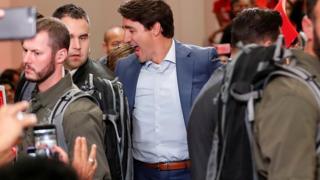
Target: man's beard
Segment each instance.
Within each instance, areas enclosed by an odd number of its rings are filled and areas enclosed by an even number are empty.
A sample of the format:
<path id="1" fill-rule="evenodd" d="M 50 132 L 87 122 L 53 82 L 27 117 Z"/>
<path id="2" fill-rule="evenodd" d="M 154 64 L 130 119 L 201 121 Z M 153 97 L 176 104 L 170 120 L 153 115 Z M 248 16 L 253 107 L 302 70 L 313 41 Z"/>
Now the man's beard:
<path id="1" fill-rule="evenodd" d="M 37 72 L 34 70 L 35 75 L 36 73 L 36 78 L 34 79 L 29 79 L 26 77 L 27 80 L 39 84 L 43 82 L 49 78 L 55 71 L 54 59 L 53 57 L 48 65 L 48 68 L 41 70 L 43 71 Z"/>
<path id="2" fill-rule="evenodd" d="M 318 58 L 320 58 L 320 40 L 319 36 L 318 36 L 316 31 L 314 27 L 313 33 L 314 39 L 313 45 L 313 49 Z"/>

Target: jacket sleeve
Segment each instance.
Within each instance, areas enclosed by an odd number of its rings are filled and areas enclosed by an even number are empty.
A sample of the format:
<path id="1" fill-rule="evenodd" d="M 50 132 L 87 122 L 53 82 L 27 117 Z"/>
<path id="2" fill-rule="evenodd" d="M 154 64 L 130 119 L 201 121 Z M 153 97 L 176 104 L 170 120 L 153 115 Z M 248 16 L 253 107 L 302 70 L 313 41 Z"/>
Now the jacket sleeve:
<path id="1" fill-rule="evenodd" d="M 218 55 L 215 48 L 210 48 L 209 51 L 208 57 L 208 61 L 210 62 L 208 66 L 208 74 L 210 75 L 217 69 L 222 65 L 219 59 L 218 60 Z"/>
<path id="2" fill-rule="evenodd" d="M 282 77 L 271 82 L 265 90 L 261 103 L 257 106 L 256 117 L 254 128 L 254 132 L 257 145 L 255 150 L 257 159 L 257 164 L 260 174 L 266 177 L 270 180 L 311 180 L 315 179 L 316 171 L 316 137 L 317 121 L 319 117 L 317 106 L 311 93 L 306 86 L 296 80 L 288 78 Z"/>
<path id="3" fill-rule="evenodd" d="M 72 154 L 73 156 L 73 150 L 74 144 L 76 137 L 81 136 L 86 138 L 88 143 L 88 148 L 89 150 L 92 144 L 97 144 L 97 155 L 96 160 L 97 158 L 98 165 L 94 179 L 100 180 L 103 179 L 111 179 L 110 171 L 105 152 L 104 142 L 103 142 L 105 130 L 105 126 L 102 120 L 102 113 L 98 106 L 93 103 L 93 102 L 86 98 L 82 98 L 69 105 L 64 116 L 63 126 L 64 130 L 65 136 L 69 150 L 68 154 L 73 160 Z"/>

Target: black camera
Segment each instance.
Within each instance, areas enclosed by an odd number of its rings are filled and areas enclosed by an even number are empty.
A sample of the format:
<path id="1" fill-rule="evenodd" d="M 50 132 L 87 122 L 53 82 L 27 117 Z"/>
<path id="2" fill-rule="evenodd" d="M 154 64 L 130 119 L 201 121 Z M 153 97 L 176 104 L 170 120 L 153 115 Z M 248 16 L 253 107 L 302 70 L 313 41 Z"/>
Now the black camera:
<path id="1" fill-rule="evenodd" d="M 48 125 L 40 125 L 36 126 L 33 128 L 34 142 L 35 142 L 34 151 L 35 156 L 40 157 L 54 157 L 55 155 L 52 151 L 53 146 L 57 145 L 57 134 L 55 125 L 51 124 L 46 124 Z"/>

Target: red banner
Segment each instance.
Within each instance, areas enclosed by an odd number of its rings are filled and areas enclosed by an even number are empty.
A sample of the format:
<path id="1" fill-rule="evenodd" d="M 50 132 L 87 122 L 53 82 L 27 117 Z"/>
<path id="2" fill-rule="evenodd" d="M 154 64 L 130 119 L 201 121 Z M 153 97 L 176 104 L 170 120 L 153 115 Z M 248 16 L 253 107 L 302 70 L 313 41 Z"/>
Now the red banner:
<path id="1" fill-rule="evenodd" d="M 298 33 L 295 28 L 290 21 L 285 10 L 286 2 L 286 0 L 279 0 L 278 4 L 276 5 L 275 10 L 279 12 L 282 18 L 282 28 L 281 26 L 282 33 L 284 36 L 286 47 L 288 48 L 298 35 Z"/>

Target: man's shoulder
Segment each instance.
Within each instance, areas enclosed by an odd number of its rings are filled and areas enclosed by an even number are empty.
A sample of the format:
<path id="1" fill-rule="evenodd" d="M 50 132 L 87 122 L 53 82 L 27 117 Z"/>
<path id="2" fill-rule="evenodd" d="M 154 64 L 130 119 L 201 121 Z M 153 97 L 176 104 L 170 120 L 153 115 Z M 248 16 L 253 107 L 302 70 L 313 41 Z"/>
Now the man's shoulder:
<path id="1" fill-rule="evenodd" d="M 91 95 L 79 89 L 75 86 L 73 87 L 75 88 L 70 89 L 65 95 L 60 97 L 61 101 L 57 102 L 59 106 L 53 109 L 53 112 L 56 111 L 59 113 L 63 113 L 63 119 L 64 125 L 71 123 L 71 124 L 85 122 L 83 121 L 87 121 L 90 119 L 98 120 L 98 121 L 102 120 L 102 112 L 98 105 L 98 103 L 95 98 Z"/>
<path id="2" fill-rule="evenodd" d="M 110 71 L 107 72 L 105 68 L 103 68 L 102 64 L 91 59 L 88 59 L 87 67 L 86 67 L 89 73 L 93 74 L 95 76 L 108 79 L 113 79 L 114 77 L 113 73 L 111 71 L 109 72 Z"/>
<path id="3" fill-rule="evenodd" d="M 186 50 L 192 52 L 199 52 L 199 53 L 211 51 L 215 51 L 215 48 L 207 46 L 207 47 L 200 46 L 192 44 L 184 43 L 178 42 L 180 41 L 175 41 L 176 45 L 176 51 L 182 50 Z"/>
<path id="4" fill-rule="evenodd" d="M 104 56 L 100 58 L 100 60 L 99 58 L 97 62 L 103 65 L 104 66 L 106 66 L 107 62 L 107 56 Z"/>
<path id="5" fill-rule="evenodd" d="M 259 111 L 268 111 L 268 106 L 278 104 L 282 102 L 287 105 L 283 108 L 293 107 L 293 106 L 297 107 L 302 108 L 300 104 L 306 104 L 311 105 L 307 108 L 314 107 L 314 108 L 318 107 L 316 102 L 315 97 L 311 90 L 306 87 L 306 85 L 299 80 L 292 78 L 284 76 L 281 76 L 276 78 L 266 85 L 265 89 L 264 89 L 261 101 L 258 103 L 257 110 L 257 114 L 263 114 Z M 288 102 L 298 101 L 301 103 L 296 103 L 294 104 Z"/>
<path id="6" fill-rule="evenodd" d="M 185 57 L 195 58 L 201 60 L 206 60 L 207 62 L 208 58 L 210 60 L 216 57 L 217 57 L 217 53 L 214 47 L 202 47 L 197 45 L 191 44 L 180 43 L 179 41 L 175 41 L 176 45 L 176 53 L 181 57 Z"/>
<path id="7" fill-rule="evenodd" d="M 65 112 L 65 117 L 68 116 L 72 115 L 78 116 L 82 116 L 85 114 L 90 114 L 95 117 L 102 116 L 102 112 L 99 107 L 96 103 L 93 97 L 88 96 L 84 96 L 77 99 L 69 104 Z"/>
<path id="8" fill-rule="evenodd" d="M 55 96 L 59 98 L 55 103 L 55 107 L 56 105 L 58 109 L 61 105 L 63 107 L 65 106 L 67 108 L 62 108 L 66 110 L 65 114 L 66 113 L 82 112 L 80 111 L 86 112 L 91 110 L 97 108 L 99 109 L 98 104 L 94 97 L 86 92 L 80 89 L 74 84 L 71 84 L 73 85 L 66 88 L 64 88 L 63 93 Z"/>
<path id="9" fill-rule="evenodd" d="M 138 61 L 138 57 L 133 53 L 134 54 L 131 54 L 125 57 L 121 58 L 117 61 L 117 66 L 118 64 L 123 65 L 128 65 L 136 61 Z"/>
<path id="10" fill-rule="evenodd" d="M 132 68 L 136 67 L 136 64 L 139 63 L 140 63 L 138 57 L 133 53 L 126 57 L 122 58 L 120 58 L 117 62 L 115 70 L 115 75 L 118 76 L 121 74 L 125 74 L 127 71 L 129 67 L 131 71 L 132 69 Z"/>
<path id="11" fill-rule="evenodd" d="M 181 44 L 181 46 L 189 49 L 192 51 L 201 51 L 199 52 L 204 51 L 210 51 L 215 49 L 212 47 L 208 47 L 210 46 L 206 47 L 200 46 L 192 44 Z"/>

